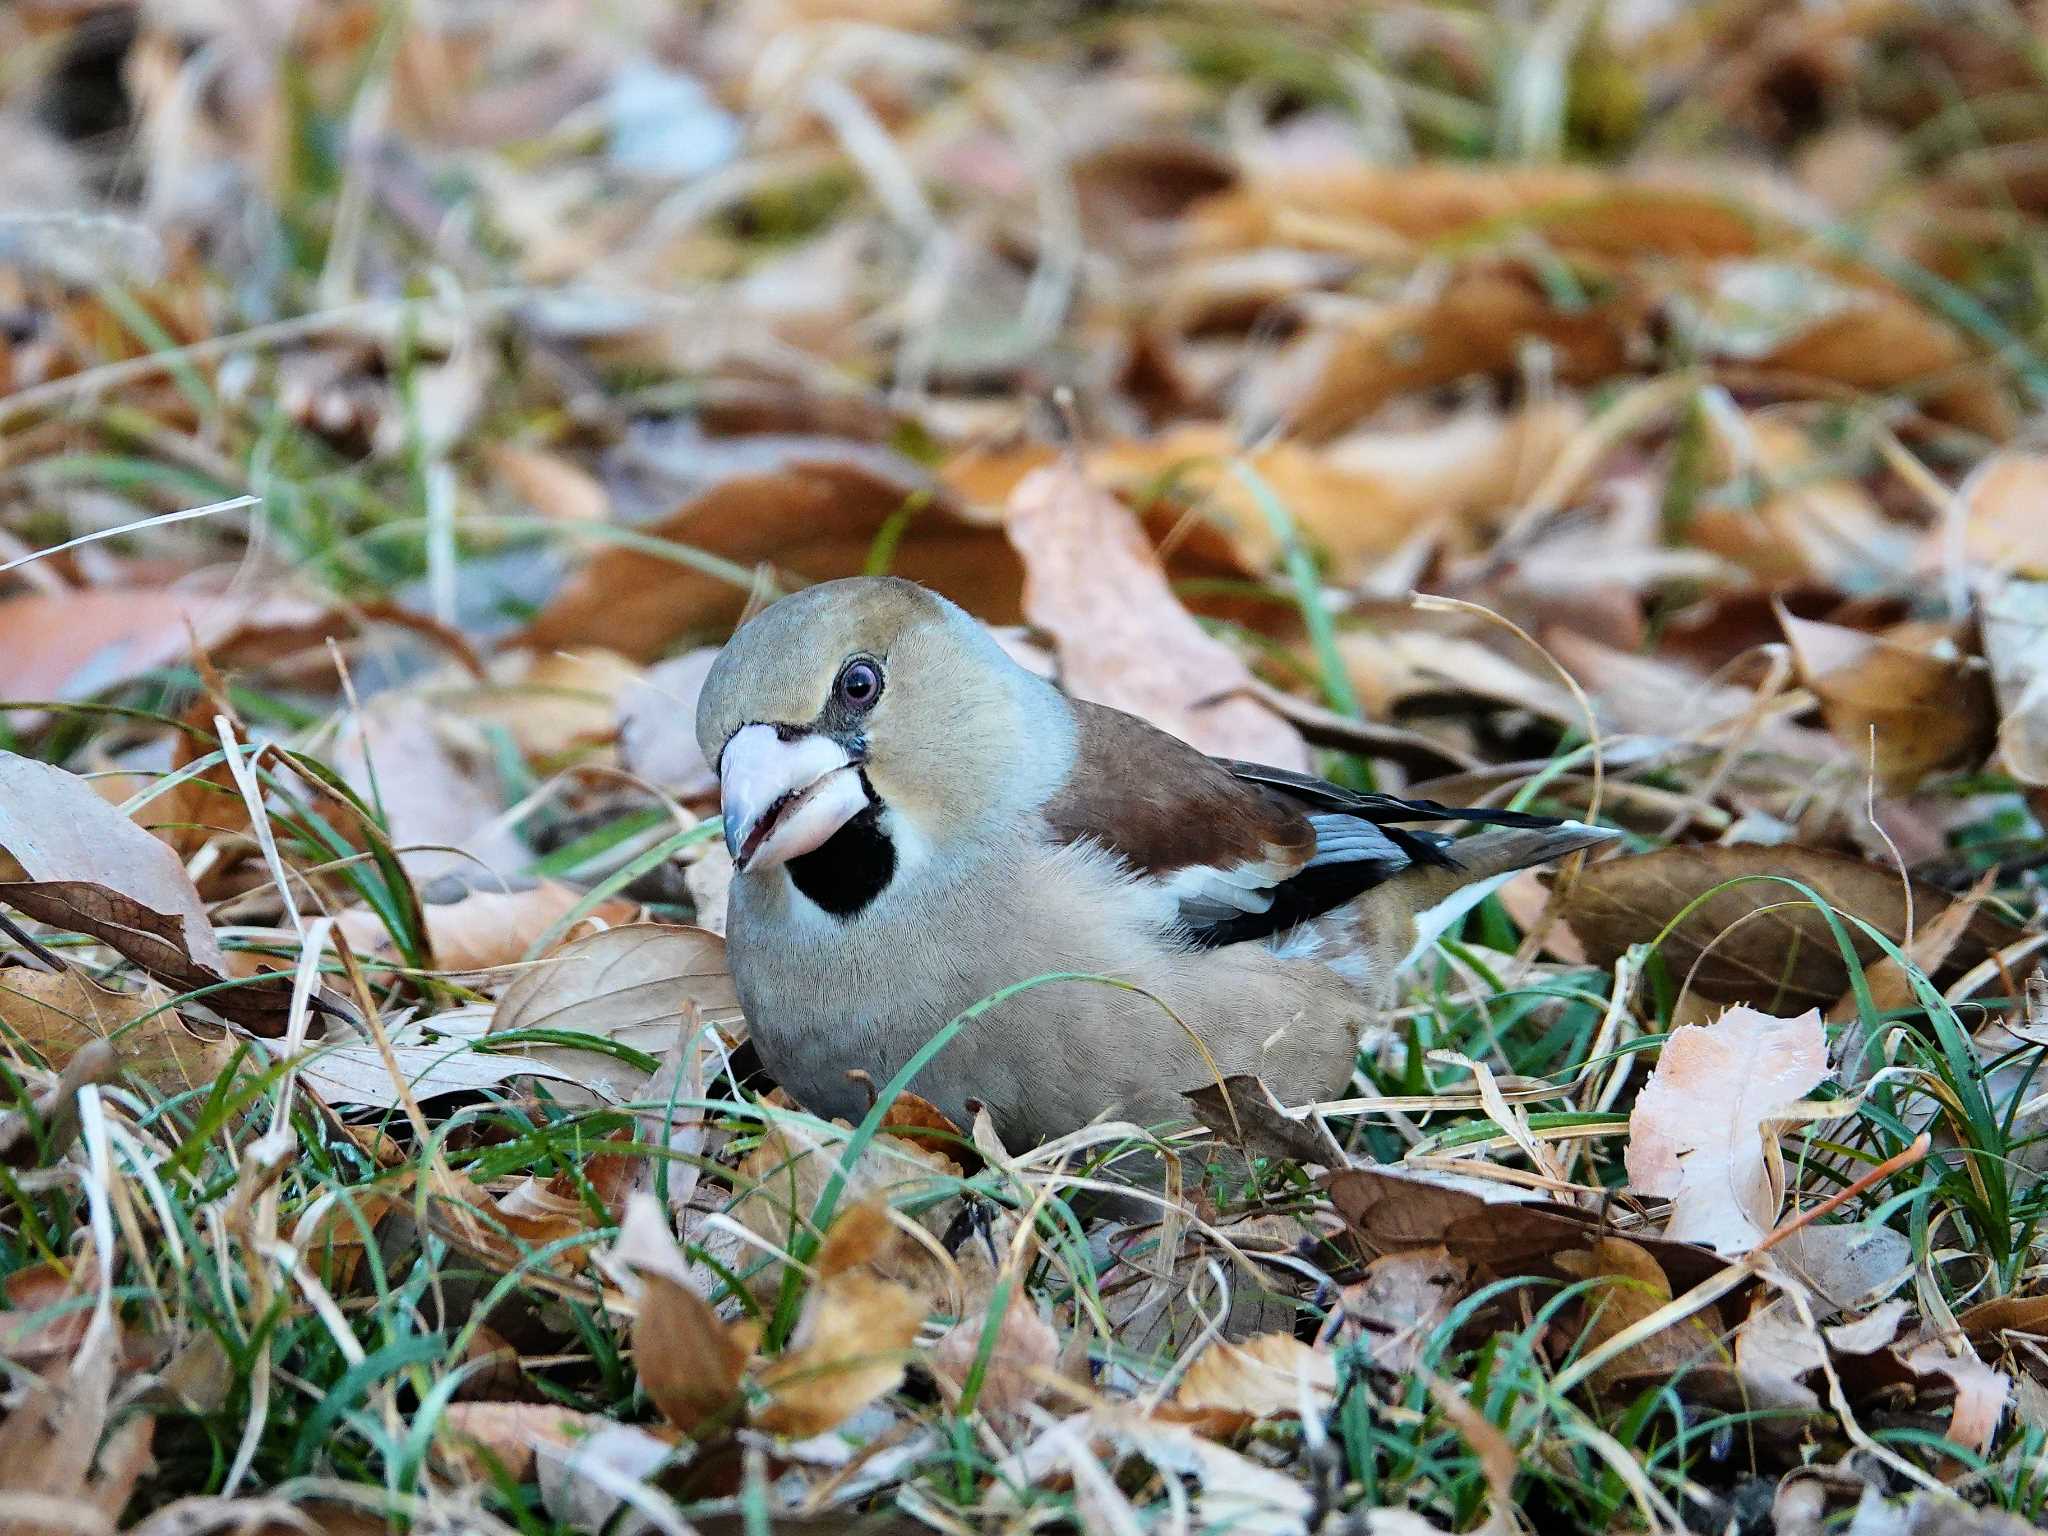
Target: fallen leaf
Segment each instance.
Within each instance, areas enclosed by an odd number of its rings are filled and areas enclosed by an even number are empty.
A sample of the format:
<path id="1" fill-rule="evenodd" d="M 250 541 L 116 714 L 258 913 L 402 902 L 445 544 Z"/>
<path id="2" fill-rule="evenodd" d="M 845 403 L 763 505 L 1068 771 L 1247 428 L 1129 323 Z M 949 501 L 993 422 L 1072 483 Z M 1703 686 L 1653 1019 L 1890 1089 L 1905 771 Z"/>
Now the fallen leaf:
<path id="1" fill-rule="evenodd" d="M 1996 871 L 1988 872 L 1971 891 L 1963 894 L 1933 920 L 1920 927 L 1902 951 L 1904 962 L 1890 954 L 1881 955 L 1863 974 L 1873 1016 L 1882 1017 L 1910 1007 L 1918 998 L 1914 975 L 1935 975 L 1944 969 L 1981 903 L 1989 897 L 1997 879 Z M 1857 1020 L 1863 1007 L 1853 988 L 1837 1001 L 1829 1016 L 1831 1023 Z M 1875 1063 L 1854 1064 L 1846 1044 L 1843 1051 L 1844 1071 L 1853 1072 L 1874 1070 Z"/>
<path id="2" fill-rule="evenodd" d="M 1404 165 L 1344 163 L 1258 168 L 1237 187 L 1210 195 L 1187 214 L 1187 239 L 1199 249 L 1277 244 L 1385 252 L 1388 237 L 1416 247 L 1482 231 L 1503 236 L 1516 228 L 1533 228 L 1554 249 L 1624 255 L 1733 256 L 1754 252 L 1769 232 L 1760 217 L 1726 197 L 1680 185 L 1624 181 L 1592 167 L 1427 161 Z"/>
<path id="3" fill-rule="evenodd" d="M 1274 1157 L 1325 1167 L 1341 1167 L 1348 1160 L 1328 1130 L 1310 1116 L 1297 1117 L 1281 1106 L 1265 1083 L 1254 1074 L 1235 1074 L 1201 1088 L 1182 1092 L 1199 1120 L 1214 1133 L 1252 1156 Z"/>
<path id="4" fill-rule="evenodd" d="M 691 1288 L 666 1274 L 646 1273 L 633 1330 L 634 1358 L 643 1388 L 669 1423 L 684 1434 L 696 1435 L 710 1421 L 736 1418 L 743 1403 L 740 1382 L 752 1352 L 749 1341 L 719 1319 L 708 1303 Z"/>
<path id="5" fill-rule="evenodd" d="M 694 731 L 698 695 L 719 652 L 717 647 L 700 647 L 650 668 L 621 692 L 617 704 L 617 725 L 622 768 L 682 800 L 715 795 L 719 777 L 705 758 Z"/>
<path id="6" fill-rule="evenodd" d="M 452 701 L 457 712 L 466 720 L 504 730 L 527 758 L 545 762 L 611 739 L 619 700 L 641 679 L 641 667 L 600 647 L 581 646 L 572 651 L 515 652 L 494 666 L 488 684 L 456 695 Z"/>
<path id="7" fill-rule="evenodd" d="M 1019 1414 L 1047 1394 L 1056 1373 L 1062 1341 L 1021 1286 L 1010 1291 L 999 1320 L 985 1313 L 964 1318 L 942 1336 L 927 1356 L 926 1364 L 956 1412 L 977 1361 L 988 1351 L 974 1405 L 978 1412 L 998 1417 Z M 995 1337 L 990 1342 L 985 1335 L 994 1321 Z"/>
<path id="8" fill-rule="evenodd" d="M 757 1427 L 796 1439 L 825 1433 L 898 1385 L 926 1311 L 924 1298 L 907 1288 L 857 1267 L 823 1279 L 810 1289 L 788 1350 L 761 1370 L 757 1379 L 769 1398 L 752 1416 Z"/>
<path id="9" fill-rule="evenodd" d="M 2025 785 L 2048 785 L 2048 581 L 2014 579 L 1997 583 L 1980 594 L 1981 622 L 1985 652 L 2001 717 L 1998 732 L 1999 757 L 2005 768 Z"/>
<path id="10" fill-rule="evenodd" d="M 1547 1200 L 1536 1191 L 1503 1180 L 1396 1165 L 1359 1165 L 1325 1175 L 1321 1183 L 1367 1258 L 1414 1252 L 1446 1252 L 1457 1261 L 1506 1273 L 1561 1273 L 1555 1262 L 1560 1253 L 1586 1249 L 1610 1233 L 1595 1213 Z M 1727 1265 L 1711 1248 L 1647 1235 L 1630 1239 L 1653 1254 L 1673 1282 L 1686 1287 L 1723 1271 Z"/>
<path id="11" fill-rule="evenodd" d="M 1233 696 L 1205 704 L 1250 683 L 1250 671 L 1225 644 L 1205 634 L 1173 595 L 1158 561 L 1130 512 L 1069 463 L 1035 472 L 1019 485 L 1009 505 L 1005 528 L 1025 563 L 1024 609 L 1030 622 L 1054 637 L 1064 687 L 1079 698 L 1125 710 L 1216 755 L 1305 770 L 1307 752 L 1295 730 L 1266 706 L 1249 697 Z"/>
<path id="12" fill-rule="evenodd" d="M 686 1016 L 715 1028 L 738 1022 L 738 998 L 726 963 L 723 939 L 701 928 L 640 922 L 607 929 L 560 947 L 519 977 L 501 997 L 488 1033 L 536 1030 L 588 1036 L 658 1056 L 675 1046 Z M 520 1059 L 544 1064 L 612 1103 L 637 1098 L 651 1074 L 602 1050 L 549 1044 L 519 1046 Z"/>
<path id="13" fill-rule="evenodd" d="M 161 988 L 134 995 L 102 987 L 71 967 L 55 973 L 20 967 L 0 968 L 0 1021 L 10 1036 L 30 1046 L 51 1068 L 61 1070 L 83 1046 L 97 1039 L 112 1043 L 124 1072 L 162 1094 L 171 1095 L 212 1086 L 233 1054 L 233 1043 L 224 1038 L 209 1039 L 193 1032 L 167 1003 Z"/>
<path id="14" fill-rule="evenodd" d="M 1965 1449 L 1982 1454 L 1989 1450 L 2012 1389 L 2011 1378 L 1981 1361 L 1965 1345 L 1963 1354 L 1953 1354 L 1940 1340 L 1930 1339 L 1914 1347 L 1904 1358 L 1906 1366 L 1923 1375 L 1944 1375 L 1954 1387 L 1955 1399 L 1947 1432 L 1949 1438 Z"/>
<path id="15" fill-rule="evenodd" d="M 1772 1264 L 1811 1292 L 1813 1311 L 1821 1322 L 1843 1311 L 1865 1309 L 1904 1284 L 1911 1274 L 1913 1258 L 1912 1242 L 1903 1234 L 1879 1223 L 1810 1224 L 1786 1235 L 1771 1249 Z"/>
<path id="16" fill-rule="evenodd" d="M 1355 1331 L 1364 1360 L 1377 1369 L 1403 1375 L 1422 1366 L 1431 1336 L 1450 1315 L 1470 1280 L 1471 1266 L 1441 1246 L 1386 1253 L 1371 1262 L 1360 1280 L 1343 1288 L 1341 1304 L 1347 1328 Z"/>
<path id="17" fill-rule="evenodd" d="M 1264 1418 L 1304 1412 L 1321 1413 L 1334 1402 L 1336 1390 L 1335 1355 L 1315 1348 L 1288 1334 L 1266 1333 L 1237 1344 L 1221 1339 L 1213 1341 L 1189 1364 L 1174 1397 L 1175 1404 L 1186 1410 L 1212 1409 Z"/>
<path id="18" fill-rule="evenodd" d="M 840 1149 L 852 1130 L 841 1121 L 826 1129 L 792 1118 L 775 1120 L 734 1171 L 730 1214 L 774 1249 L 787 1253 L 811 1228 L 812 1219 L 829 1182 L 840 1173 Z M 844 1169 L 835 1232 L 850 1211 L 873 1210 L 915 1195 L 928 1195 L 944 1185 L 958 1185 L 960 1165 L 916 1140 L 878 1134 L 851 1168 Z M 920 1246 L 904 1243 L 891 1245 L 887 1276 L 935 1297 L 946 1289 L 936 1261 Z M 943 1200 L 911 1217 L 935 1235 L 942 1234 L 959 1207 L 957 1200 Z M 764 1270 L 760 1285 L 779 1285 L 779 1275 Z M 849 1227 L 840 1244 L 850 1241 L 855 1228 Z"/>
<path id="19" fill-rule="evenodd" d="M 1980 463 L 1958 493 L 1962 504 L 1964 548 L 1970 558 L 1999 572 L 2034 580 L 2048 580 L 2048 455 L 2015 452 L 1992 455 Z"/>
<path id="20" fill-rule="evenodd" d="M 1803 1379 L 1828 1363 L 1828 1348 L 1819 1331 L 1808 1322 L 1790 1297 L 1780 1294 L 1765 1298 L 1735 1329 L 1733 1364 L 1749 1398 L 1762 1406 L 1795 1406 L 1808 1412 L 1818 1407 L 1819 1398 Z"/>
<path id="21" fill-rule="evenodd" d="M 444 1167 L 428 1169 L 418 1180 L 424 1190 L 428 1228 L 500 1275 L 517 1274 L 533 1284 L 553 1281 L 562 1292 L 589 1300 L 591 1290 L 573 1279 L 584 1266 L 590 1244 L 577 1240 L 595 1234 L 591 1213 L 578 1201 L 571 1207 L 534 1208 L 530 1186 L 523 1186 L 524 1198 L 499 1199 L 457 1171 Z M 552 1253 L 538 1264 L 531 1257 L 535 1250 L 552 1247 Z"/>
<path id="22" fill-rule="evenodd" d="M 1661 951 L 1673 977 L 1712 1001 L 1747 1003 L 1770 1010 L 1832 1005 L 1849 986 L 1849 969 L 1823 914 L 1786 881 L 1798 880 L 1834 907 L 1901 943 L 1905 940 L 1906 889 L 1896 871 L 1806 846 L 1677 846 L 1586 865 L 1559 899 L 1562 915 L 1597 967 L 1610 967 L 1634 944 L 1653 942 L 1676 922 Z M 1979 907 L 1952 951 L 1946 976 L 1975 965 L 2010 939 L 2011 928 L 1987 910 Z M 1932 887 L 1913 886 L 1913 912 L 1919 925 L 1937 921 L 1954 898 Z M 1857 925 L 1844 922 L 1858 969 L 1871 964 L 1882 951 Z"/>
<path id="23" fill-rule="evenodd" d="M 701 493 L 673 514 L 641 532 L 716 557 L 743 571 L 765 561 L 808 582 L 860 574 L 883 527 L 897 514 L 912 514 L 892 571 L 936 589 L 990 622 L 1015 622 L 1021 578 L 1015 557 L 997 530 L 969 521 L 952 500 L 898 457 L 840 443 L 805 442 L 774 469 L 734 476 Z M 636 661 L 652 661 L 683 635 L 729 629 L 745 608 L 748 585 L 639 550 L 614 548 L 597 555 L 536 618 L 524 635 L 526 645 L 542 650 L 601 645 Z"/>
<path id="24" fill-rule="evenodd" d="M 1674 1203 L 1664 1236 L 1703 1244 L 1727 1254 L 1747 1253 L 1776 1224 L 1784 1195 L 1784 1174 L 1777 1152 L 1778 1116 L 1828 1078 L 1826 1033 L 1817 1010 L 1788 1021 L 1745 1007 L 1733 1007 L 1708 1026 L 1681 1026 L 1670 1033 L 1630 1115 L 1626 1164 L 1631 1185 L 1640 1192 L 1670 1197 Z"/>
<path id="25" fill-rule="evenodd" d="M 1997 734 L 1997 715 L 1988 671 L 1944 636 L 1916 646 L 1837 625 L 1800 619 L 1781 609 L 1779 617 L 1804 683 L 1820 702 L 1823 717 L 1839 740 L 1861 760 L 1873 762 L 1880 787 L 1887 794 L 1906 794 L 1934 774 L 1977 767 L 1991 751 Z"/>
<path id="26" fill-rule="evenodd" d="M 471 1484 L 488 1484 L 497 1468 L 514 1482 L 529 1482 L 534 1474 L 536 1448 L 543 1444 L 568 1448 L 611 1421 L 603 1416 L 544 1403 L 456 1402 L 447 1405 L 439 1415 L 435 1450 L 455 1474 Z"/>
<path id="27" fill-rule="evenodd" d="M 453 1038 L 436 1044 L 390 1045 L 391 1058 L 404 1081 L 403 1092 L 379 1046 L 345 1037 L 340 1041 L 316 1045 L 299 1063 L 301 1079 L 330 1104 L 391 1109 L 401 1104 L 406 1090 L 417 1100 L 493 1089 L 522 1077 L 543 1079 L 567 1089 L 579 1086 L 583 1080 L 575 1073 L 516 1052 L 492 1053 L 478 1049 L 474 1041 Z"/>
<path id="28" fill-rule="evenodd" d="M 307 623 L 321 616 L 320 606 L 281 594 L 260 601 L 170 588 L 97 587 L 56 593 L 27 592 L 0 599 L 0 699 L 29 700 L 80 699 L 99 694 L 155 668 L 173 665 L 187 657 L 194 635 L 208 651 L 239 630 Z"/>
<path id="29" fill-rule="evenodd" d="M 1897 289 L 1874 283 L 1840 284 L 1841 303 L 1813 307 L 1805 324 L 1754 358 L 1759 366 L 1772 372 L 1824 380 L 1872 393 L 1910 390 L 1928 414 L 1999 442 L 2012 435 L 2013 414 L 2000 389 L 1994 360 L 1976 354 L 1960 333 Z M 1718 269 L 1713 276 L 1723 284 L 1742 269 L 1739 264 Z"/>
<path id="30" fill-rule="evenodd" d="M 1397 397 L 1423 392 L 1468 376 L 1513 376 L 1530 344 L 1546 346 L 1555 377 L 1567 383 L 1591 382 L 1627 370 L 1630 353 L 1647 337 L 1653 298 L 1638 284 L 1616 273 L 1598 302 L 1574 308 L 1556 303 L 1533 271 L 1513 261 L 1478 260 L 1456 267 L 1429 296 L 1374 304 L 1308 328 L 1248 378 L 1240 412 L 1257 426 L 1284 425 L 1297 437 L 1320 443 L 1338 435 Z"/>
<path id="31" fill-rule="evenodd" d="M 0 901 L 53 928 L 85 934 L 111 947 L 177 993 L 218 986 L 232 975 L 195 886 L 167 845 L 107 804 L 84 781 L 58 768 L 0 751 Z M 282 1034 L 291 999 L 291 978 L 280 976 L 211 991 L 200 1004 L 261 1034 Z"/>
<path id="32" fill-rule="evenodd" d="M 497 787 L 497 769 L 482 733 L 416 693 L 393 692 L 378 697 L 347 717 L 330 755 L 332 765 L 365 803 L 378 808 L 402 864 L 416 880 L 451 872 L 472 881 L 492 876 L 507 885 L 531 864 L 532 854 L 508 826 Z"/>
<path id="33" fill-rule="evenodd" d="M 1640 1245 L 1618 1237 L 1606 1237 L 1585 1250 L 1559 1254 L 1557 1264 L 1576 1278 L 1610 1282 L 1593 1288 L 1586 1298 L 1589 1316 L 1582 1348 L 1594 1351 L 1650 1318 L 1673 1299 L 1672 1283 L 1653 1257 Z M 1691 1367 L 1728 1362 L 1717 1329 L 1701 1313 L 1694 1312 L 1634 1342 L 1591 1373 L 1591 1383 L 1600 1390 L 1623 1389 L 1647 1379 L 1669 1378 Z"/>
<path id="34" fill-rule="evenodd" d="M 534 1480 L 539 1487 L 541 1507 L 558 1529 L 577 1532 L 601 1532 L 623 1528 L 642 1529 L 637 1520 L 622 1521 L 617 1517 L 629 1501 L 638 1506 L 670 1504 L 653 1483 L 664 1465 L 679 1457 L 671 1440 L 640 1427 L 599 1416 L 589 1430 L 564 1446 L 545 1436 L 532 1439 Z M 669 1530 L 688 1529 L 678 1518 Z"/>
<path id="35" fill-rule="evenodd" d="M 495 443 L 484 446 L 484 459 L 506 490 L 544 517 L 567 522 L 604 522 L 610 515 L 610 497 L 600 482 L 586 471 L 556 452 L 508 443 Z"/>
<path id="36" fill-rule="evenodd" d="M 532 946 L 584 901 L 584 893 L 555 881 L 544 880 L 520 890 L 473 889 L 456 901 L 422 903 L 427 939 L 437 970 L 469 974 L 517 964 L 526 958 Z M 381 916 L 368 908 L 350 908 L 339 915 L 337 926 L 360 957 L 394 954 L 395 946 Z M 603 928 L 629 924 L 639 910 L 635 903 L 616 898 L 600 902 L 567 937 L 577 938 L 584 923 Z"/>

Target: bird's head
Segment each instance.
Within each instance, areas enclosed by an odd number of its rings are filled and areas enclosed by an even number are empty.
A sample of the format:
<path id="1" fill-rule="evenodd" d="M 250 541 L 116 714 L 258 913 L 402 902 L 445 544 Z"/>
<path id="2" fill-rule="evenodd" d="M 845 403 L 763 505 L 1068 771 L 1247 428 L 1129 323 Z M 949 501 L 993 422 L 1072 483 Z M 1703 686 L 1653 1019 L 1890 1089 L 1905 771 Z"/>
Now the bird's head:
<path id="1" fill-rule="evenodd" d="M 855 578 L 816 585 L 775 603 L 740 628 L 716 660 L 699 699 L 696 730 L 704 753 L 719 771 L 726 842 L 742 876 L 785 868 L 825 906 L 859 907 L 904 868 L 1045 797 L 1071 750 L 1072 725 L 1056 691 L 1018 666 L 977 622 L 934 592 L 896 578 Z"/>

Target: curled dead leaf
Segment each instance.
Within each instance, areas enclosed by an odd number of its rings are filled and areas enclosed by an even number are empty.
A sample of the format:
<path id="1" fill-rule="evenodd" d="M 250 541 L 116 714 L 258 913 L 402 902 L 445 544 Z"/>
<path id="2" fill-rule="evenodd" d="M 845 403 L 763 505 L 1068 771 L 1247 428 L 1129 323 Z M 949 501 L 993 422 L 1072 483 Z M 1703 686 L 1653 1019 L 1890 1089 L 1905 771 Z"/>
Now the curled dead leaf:
<path id="1" fill-rule="evenodd" d="M 711 556 L 723 563 L 720 575 L 637 549 L 609 548 L 592 559 L 528 627 L 525 643 L 542 650 L 598 645 L 645 663 L 683 636 L 728 628 L 742 613 L 751 583 L 743 574 L 764 561 L 810 582 L 860 574 L 883 527 L 900 514 L 911 518 L 893 568 L 896 573 L 933 587 L 991 622 L 1015 622 L 1021 577 L 1017 561 L 997 529 L 968 520 L 951 498 L 897 456 L 842 443 L 807 442 L 774 467 L 734 476 L 703 492 L 643 533 Z"/>
<path id="2" fill-rule="evenodd" d="M 788 1351 L 761 1369 L 758 1379 L 769 1400 L 753 1414 L 757 1427 L 796 1439 L 824 1433 L 900 1384 L 910 1350 L 926 1314 L 926 1303 L 915 1291 L 857 1267 L 818 1281 L 808 1294 Z"/>
<path id="3" fill-rule="evenodd" d="M 679 925 L 640 923 L 606 929 L 560 947 L 519 977 L 502 995 L 489 1034 L 536 1030 L 592 1037 L 658 1056 L 678 1045 L 682 1029 L 736 1024 L 738 1017 L 737 993 L 726 965 L 723 939 L 707 930 Z M 652 1074 L 603 1050 L 545 1043 L 520 1047 L 523 1059 L 539 1061 L 612 1103 L 636 1097 Z"/>
<path id="4" fill-rule="evenodd" d="M 201 1005 L 260 1034 L 281 1035 L 291 1000 L 291 978 L 279 976 L 221 988 L 232 973 L 191 879 L 170 848 L 106 803 L 86 782 L 60 769 L 16 754 L 0 752 L 0 901 L 49 926 L 90 936 L 131 960 L 176 993 L 213 987 Z"/>
<path id="5" fill-rule="evenodd" d="M 1837 909 L 1868 923 L 1897 943 L 1905 940 L 1906 889 L 1896 871 L 1809 847 L 1677 846 L 1603 861 L 1584 868 L 1560 897 L 1561 914 L 1597 966 L 1609 967 L 1635 944 L 1651 943 L 1671 927 L 1661 949 L 1673 977 L 1714 1002 L 1745 1002 L 1774 1012 L 1805 1006 L 1830 1007 L 1849 986 L 1850 972 L 1824 915 L 1786 881 L 1800 881 Z M 1978 963 L 2011 938 L 2010 924 L 1979 907 L 1952 949 L 1946 976 Z M 1913 886 L 1913 911 L 1919 925 L 1936 921 L 1954 899 L 1936 888 Z M 1872 964 L 1881 950 L 1856 924 L 1844 924 L 1857 968 Z"/>
<path id="6" fill-rule="evenodd" d="M 1184 1410 L 1221 1410 L 1261 1418 L 1326 1410 L 1334 1401 L 1336 1389 L 1335 1358 L 1329 1351 L 1307 1345 L 1290 1334 L 1266 1333 L 1237 1344 L 1221 1339 L 1213 1341 L 1187 1368 L 1173 1401 Z"/>
<path id="7" fill-rule="evenodd" d="M 1034 472 L 1016 488 L 1005 519 L 1009 537 L 1025 562 L 1024 606 L 1028 619 L 1055 640 L 1064 686 L 1076 697 L 1126 710 L 1216 755 L 1305 770 L 1307 754 L 1298 733 L 1266 705 L 1231 692 L 1250 683 L 1249 669 L 1225 644 L 1204 633 L 1174 596 L 1156 557 L 1129 510 L 1068 463 Z"/>
<path id="8" fill-rule="evenodd" d="M 12 967 L 0 969 L 0 1024 L 56 1069 L 62 1069 L 83 1046 L 98 1039 L 111 1043 L 125 1073 L 166 1095 L 212 1086 L 233 1054 L 233 1044 L 224 1037 L 208 1038 L 194 1032 L 168 1004 L 160 987 L 136 995 L 110 990 L 69 967 L 55 973 Z"/>
<path id="9" fill-rule="evenodd" d="M 1580 1279 L 1608 1281 L 1588 1297 L 1589 1316 L 1585 1348 L 1597 1349 L 1647 1321 L 1674 1298 L 1671 1281 L 1652 1255 L 1640 1245 L 1618 1237 L 1606 1237 L 1585 1250 L 1559 1254 L 1559 1267 Z M 1640 1380 L 1666 1378 L 1689 1367 L 1728 1361 L 1717 1327 L 1696 1311 L 1628 1345 L 1592 1373 L 1591 1382 L 1597 1389 L 1619 1388 Z"/>
<path id="10" fill-rule="evenodd" d="M 1831 730 L 1859 759 L 1872 761 L 1881 787 L 1888 794 L 1908 793 L 1933 774 L 1976 767 L 1989 754 L 1997 735 L 1997 713 L 1988 671 L 1944 634 L 1918 635 L 1915 643 L 1799 618 L 1780 608 L 1780 620 L 1806 687 L 1813 693 Z"/>

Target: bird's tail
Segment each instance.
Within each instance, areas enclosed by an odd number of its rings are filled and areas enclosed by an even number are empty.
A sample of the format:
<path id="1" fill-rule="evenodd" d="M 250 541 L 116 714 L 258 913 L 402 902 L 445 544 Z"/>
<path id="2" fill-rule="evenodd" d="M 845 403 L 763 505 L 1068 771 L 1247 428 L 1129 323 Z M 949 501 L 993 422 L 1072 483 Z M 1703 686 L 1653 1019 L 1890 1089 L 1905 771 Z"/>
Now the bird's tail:
<path id="1" fill-rule="evenodd" d="M 1573 820 L 1546 825 L 1493 827 L 1445 846 L 1445 862 L 1416 864 L 1362 894 L 1349 910 L 1358 935 L 1374 962 L 1372 972 L 1386 981 L 1429 950 L 1457 920 L 1515 873 L 1616 839 L 1617 832 Z"/>

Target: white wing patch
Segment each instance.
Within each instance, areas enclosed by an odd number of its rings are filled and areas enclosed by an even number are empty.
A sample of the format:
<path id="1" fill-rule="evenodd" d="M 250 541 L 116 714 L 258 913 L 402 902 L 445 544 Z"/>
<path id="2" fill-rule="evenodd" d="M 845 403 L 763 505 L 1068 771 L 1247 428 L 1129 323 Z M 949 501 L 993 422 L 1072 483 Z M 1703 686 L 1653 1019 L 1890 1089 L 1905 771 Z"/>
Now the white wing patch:
<path id="1" fill-rule="evenodd" d="M 1158 884 L 1177 910 L 1182 921 L 1194 926 L 1267 911 L 1273 903 L 1273 887 L 1297 872 L 1300 865 L 1270 849 L 1267 859 L 1225 867 L 1189 865 Z"/>

